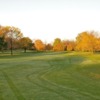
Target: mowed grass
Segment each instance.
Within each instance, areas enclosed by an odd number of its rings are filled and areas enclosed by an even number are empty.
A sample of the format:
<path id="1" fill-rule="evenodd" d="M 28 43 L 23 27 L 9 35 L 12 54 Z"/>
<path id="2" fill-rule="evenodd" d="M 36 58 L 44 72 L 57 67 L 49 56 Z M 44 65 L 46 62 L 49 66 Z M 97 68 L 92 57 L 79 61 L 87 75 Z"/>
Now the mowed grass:
<path id="1" fill-rule="evenodd" d="M 16 53 L 12 56 L 6 53 L 7 54 L 0 54 L 0 100 L 100 100 L 100 54 L 85 53 L 81 53 L 71 52 L 70 53 L 66 52 L 53 52 L 35 53 L 30 52 L 28 53 Z"/>

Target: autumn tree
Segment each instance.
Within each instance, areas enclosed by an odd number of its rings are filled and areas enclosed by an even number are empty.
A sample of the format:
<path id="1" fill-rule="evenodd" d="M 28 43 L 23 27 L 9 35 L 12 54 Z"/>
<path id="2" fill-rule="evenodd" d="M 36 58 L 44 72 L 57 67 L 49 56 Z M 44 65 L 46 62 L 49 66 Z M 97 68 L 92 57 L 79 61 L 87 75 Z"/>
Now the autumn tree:
<path id="1" fill-rule="evenodd" d="M 4 26 L 5 33 L 5 37 L 6 39 L 9 38 L 8 40 L 9 40 L 11 52 L 11 56 L 13 53 L 13 45 L 14 41 L 19 40 L 21 38 L 22 38 L 23 35 L 22 34 L 19 28 L 18 28 L 11 26 L 6 26 L 5 28 Z"/>
<path id="2" fill-rule="evenodd" d="M 2 26 L 0 26 L 0 37 L 5 37 L 7 32 L 8 32 L 8 29 L 6 27 Z"/>
<path id="3" fill-rule="evenodd" d="M 48 50 L 52 50 L 53 46 L 49 43 L 47 44 L 45 44 L 45 49 Z"/>
<path id="4" fill-rule="evenodd" d="M 88 31 L 84 32 L 83 32 L 79 34 L 78 35 L 76 38 L 76 50 L 81 51 L 92 51 L 92 52 L 96 51 L 96 39 L 97 41 L 96 33 L 94 31 L 90 32 L 86 32 Z"/>
<path id="5" fill-rule="evenodd" d="M 3 50 L 7 48 L 7 42 L 5 40 L 5 31 L 3 26 L 0 26 L 0 49 L 3 53 Z"/>
<path id="6" fill-rule="evenodd" d="M 32 46 L 32 40 L 28 37 L 24 37 L 19 40 L 19 42 L 22 49 L 23 47 L 25 54 L 26 52 L 26 50 L 31 48 Z"/>
<path id="7" fill-rule="evenodd" d="M 0 37 L 0 50 L 2 50 L 3 45 L 4 41 L 3 37 Z"/>
<path id="8" fill-rule="evenodd" d="M 70 41 L 72 40 L 68 41 L 66 42 L 68 42 L 67 45 L 67 51 L 74 51 L 75 49 L 75 45 L 76 47 L 75 41 Z"/>
<path id="9" fill-rule="evenodd" d="M 41 51 L 45 50 L 45 46 L 43 42 L 39 39 L 36 39 L 38 40 L 34 40 L 36 41 L 34 42 L 36 50 Z"/>
<path id="10" fill-rule="evenodd" d="M 96 40 L 96 48 L 95 46 L 96 51 L 100 51 L 100 38 L 99 36 Z"/>
<path id="11" fill-rule="evenodd" d="M 71 40 L 63 40 L 62 42 L 64 46 L 64 50 L 70 51 L 74 51 L 75 49 L 76 44 L 75 41 Z"/>
<path id="12" fill-rule="evenodd" d="M 61 40 L 62 39 L 56 38 L 54 41 L 53 46 L 53 50 L 56 51 L 64 51 L 64 46 Z"/>
<path id="13" fill-rule="evenodd" d="M 67 49 L 67 46 L 68 42 L 67 41 L 69 40 L 63 40 L 62 42 L 64 47 L 64 51 L 68 50 Z"/>
<path id="14" fill-rule="evenodd" d="M 0 37 L 0 49 L 3 53 L 3 50 L 7 48 L 7 42 L 4 41 L 4 37 Z"/>

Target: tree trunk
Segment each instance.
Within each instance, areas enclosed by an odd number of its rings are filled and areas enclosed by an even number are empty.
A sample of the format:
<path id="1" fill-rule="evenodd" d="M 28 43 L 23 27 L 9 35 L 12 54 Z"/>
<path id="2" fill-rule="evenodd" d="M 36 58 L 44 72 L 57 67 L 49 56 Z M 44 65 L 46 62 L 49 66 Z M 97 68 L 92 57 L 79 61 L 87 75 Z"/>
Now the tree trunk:
<path id="1" fill-rule="evenodd" d="M 24 53 L 26 53 L 26 48 L 24 48 Z"/>
<path id="2" fill-rule="evenodd" d="M 11 55 L 13 55 L 13 48 L 12 37 L 11 40 Z"/>

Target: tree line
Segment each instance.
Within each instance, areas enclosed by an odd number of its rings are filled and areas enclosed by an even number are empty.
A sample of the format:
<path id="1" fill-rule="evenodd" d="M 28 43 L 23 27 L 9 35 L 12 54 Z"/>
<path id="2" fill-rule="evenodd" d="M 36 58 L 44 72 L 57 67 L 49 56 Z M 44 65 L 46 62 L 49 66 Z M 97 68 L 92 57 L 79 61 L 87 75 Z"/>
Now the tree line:
<path id="1" fill-rule="evenodd" d="M 43 51 L 47 50 L 58 51 L 82 51 L 95 52 L 100 51 L 100 37 L 98 32 L 92 31 L 86 31 L 82 32 L 77 35 L 76 40 L 62 40 L 59 38 L 54 39 L 54 42 L 52 43 L 43 43 L 43 41 L 39 39 L 38 39 L 34 41 L 33 41 L 28 37 L 24 37 L 23 34 L 19 28 L 12 26 L 0 26 L 0 51 L 3 52 L 6 50 L 10 50 L 11 52 L 11 54 L 13 54 L 13 50 L 22 49 L 23 49 L 25 53 L 27 49 L 28 50 L 32 50 Z"/>

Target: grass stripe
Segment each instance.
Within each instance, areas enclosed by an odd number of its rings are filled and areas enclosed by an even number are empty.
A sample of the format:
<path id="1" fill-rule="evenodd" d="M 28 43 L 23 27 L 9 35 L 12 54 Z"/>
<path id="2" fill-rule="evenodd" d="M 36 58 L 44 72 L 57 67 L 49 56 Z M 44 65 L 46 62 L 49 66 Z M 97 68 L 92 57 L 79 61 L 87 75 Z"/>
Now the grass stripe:
<path id="1" fill-rule="evenodd" d="M 3 74 L 8 83 L 9 86 L 12 90 L 18 100 L 25 100 L 25 99 L 20 92 L 16 87 L 12 81 L 4 71 L 2 71 Z M 2 100 L 1 98 L 0 100 Z"/>

